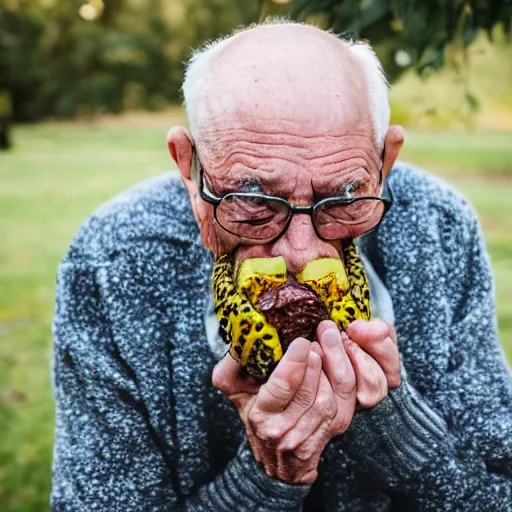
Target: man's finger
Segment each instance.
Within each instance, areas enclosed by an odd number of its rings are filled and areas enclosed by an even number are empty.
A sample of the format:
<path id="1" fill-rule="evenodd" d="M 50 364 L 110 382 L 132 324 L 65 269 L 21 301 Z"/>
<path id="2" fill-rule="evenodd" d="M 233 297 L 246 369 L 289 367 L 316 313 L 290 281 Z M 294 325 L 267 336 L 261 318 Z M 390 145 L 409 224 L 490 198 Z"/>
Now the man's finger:
<path id="1" fill-rule="evenodd" d="M 369 408 L 378 404 L 388 393 L 387 379 L 380 365 L 368 354 L 364 350 L 351 340 L 347 338 L 344 342 L 347 354 L 355 372 L 357 391 L 357 400 L 362 408 Z"/>
<path id="2" fill-rule="evenodd" d="M 323 353 L 323 367 L 332 388 L 335 394 L 344 400 L 353 401 L 355 397 L 356 381 L 353 367 L 343 345 L 341 334 L 333 322 L 328 321 L 326 322 L 321 322 L 317 330 L 317 334 Z M 329 325 L 325 329 L 325 324 Z"/>
<path id="3" fill-rule="evenodd" d="M 383 340 L 389 337 L 395 342 L 395 332 L 391 325 L 380 319 L 374 319 L 369 321 L 363 320 L 357 320 L 348 325 L 346 332 L 349 338 L 356 342 L 365 350 L 366 345 L 370 344 L 378 340 Z"/>
<path id="4" fill-rule="evenodd" d="M 300 460 L 304 461 L 320 455 L 322 453 L 318 449 L 318 445 L 325 446 L 326 442 L 331 436 L 329 423 L 324 422 L 307 438 L 305 439 L 303 443 L 294 450 L 294 456 Z"/>
<path id="5" fill-rule="evenodd" d="M 228 352 L 214 367 L 212 375 L 212 385 L 228 396 L 234 392 L 239 390 L 240 386 L 240 382 L 244 380 L 242 367 L 239 362 L 234 359 Z"/>
<path id="6" fill-rule="evenodd" d="M 311 436 L 320 426 L 324 422 L 333 418 L 336 414 L 337 410 L 333 390 L 324 372 L 321 372 L 319 381 L 318 390 L 314 403 L 300 418 L 291 430 L 284 435 L 278 446 L 279 451 L 283 453 L 290 452 L 294 450 Z"/>
<path id="7" fill-rule="evenodd" d="M 306 412 L 313 406 L 319 390 L 319 386 L 322 364 L 322 360 L 320 356 L 311 349 L 308 356 L 308 364 L 304 379 L 287 408 L 278 416 L 274 419 L 281 424 L 283 428 L 283 434 L 293 427 Z"/>
<path id="8" fill-rule="evenodd" d="M 324 356 L 323 351 L 319 343 L 317 342 L 312 342 L 311 345 L 311 351 L 315 352 L 317 354 L 323 359 Z"/>
<path id="9" fill-rule="evenodd" d="M 347 329 L 347 333 L 350 339 L 358 345 L 376 361 L 380 365 L 386 376 L 388 387 L 392 389 L 400 386 L 400 361 L 394 328 L 389 324 L 381 320 L 377 319 L 370 321 L 359 320 L 349 325 Z"/>
<path id="10" fill-rule="evenodd" d="M 316 399 L 321 371 L 322 361 L 320 356 L 312 351 L 310 351 L 308 357 L 308 364 L 303 381 L 289 405 L 280 413 L 269 413 L 260 409 L 253 410 L 249 416 L 251 427 L 254 428 L 259 437 L 268 441 L 272 441 L 279 442 L 288 431 L 295 429 L 297 423 L 303 416 L 313 405 Z"/>
<path id="11" fill-rule="evenodd" d="M 244 407 L 248 401 L 258 392 L 261 385 L 256 381 L 247 375 L 243 370 L 242 366 L 228 353 L 217 364 L 213 369 L 212 378 L 212 384 L 234 402 L 237 408 Z"/>
<path id="12" fill-rule="evenodd" d="M 316 331 L 317 340 L 319 341 L 323 334 L 326 330 L 331 328 L 339 330 L 335 322 L 331 320 L 324 320 L 318 324 Z"/>
<path id="13" fill-rule="evenodd" d="M 304 379 L 308 365 L 308 357 L 310 350 L 310 342 L 303 338 L 298 338 L 291 343 L 283 357 L 271 375 L 268 381 L 260 388 L 255 406 L 262 412 L 281 412 L 289 405 Z"/>

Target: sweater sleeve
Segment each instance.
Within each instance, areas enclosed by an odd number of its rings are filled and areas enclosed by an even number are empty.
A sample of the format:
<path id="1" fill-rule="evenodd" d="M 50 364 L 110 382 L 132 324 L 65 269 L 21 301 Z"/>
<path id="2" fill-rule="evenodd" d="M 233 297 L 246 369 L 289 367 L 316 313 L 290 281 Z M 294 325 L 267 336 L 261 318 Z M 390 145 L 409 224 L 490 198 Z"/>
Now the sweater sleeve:
<path id="1" fill-rule="evenodd" d="M 163 350 L 165 333 L 149 330 L 155 318 L 149 317 L 146 291 L 129 298 L 132 308 L 107 302 L 102 294 L 102 281 L 109 272 L 109 265 L 68 258 L 61 265 L 58 278 L 57 303 L 54 321 L 54 388 L 56 403 L 56 422 L 51 500 L 52 511 L 155 511 L 174 510 L 241 511 L 300 510 L 303 498 L 309 492 L 309 486 L 293 485 L 268 477 L 254 458 L 249 447 L 245 443 L 223 472 L 185 495 L 180 491 L 178 453 L 172 442 L 174 431 L 167 434 L 161 425 L 173 425 L 172 399 L 160 410 L 149 401 L 155 398 L 144 392 L 144 385 L 155 394 L 171 386 L 165 377 L 165 368 L 170 366 L 167 361 L 158 369 L 157 365 L 167 351 Z M 147 345 L 147 360 L 136 366 L 136 356 L 124 347 L 129 346 L 143 349 Z M 116 275 L 114 279 L 122 289 L 131 280 L 140 279 L 135 271 L 132 275 Z M 123 317 L 127 327 L 120 330 L 113 320 L 112 311 L 116 307 L 115 318 Z M 157 373 L 165 379 L 151 382 L 151 372 Z M 145 251 L 148 259 L 155 258 L 156 251 Z M 147 293 L 157 295 L 162 291 L 156 287 Z M 172 346 L 172 340 L 166 339 L 165 346 Z"/>
<path id="2" fill-rule="evenodd" d="M 460 307 L 450 328 L 450 342 L 456 355 L 456 364 L 446 372 L 439 388 L 438 400 L 429 401 L 416 391 L 405 374 L 401 386 L 391 392 L 386 399 L 373 409 L 358 412 L 343 442 L 348 453 L 363 463 L 368 471 L 390 487 L 403 494 L 413 510 L 510 510 L 512 506 L 512 393 L 511 377 L 499 345 L 492 274 L 482 234 L 475 215 L 470 213 L 465 239 L 465 254 L 459 276 L 461 290 Z"/>

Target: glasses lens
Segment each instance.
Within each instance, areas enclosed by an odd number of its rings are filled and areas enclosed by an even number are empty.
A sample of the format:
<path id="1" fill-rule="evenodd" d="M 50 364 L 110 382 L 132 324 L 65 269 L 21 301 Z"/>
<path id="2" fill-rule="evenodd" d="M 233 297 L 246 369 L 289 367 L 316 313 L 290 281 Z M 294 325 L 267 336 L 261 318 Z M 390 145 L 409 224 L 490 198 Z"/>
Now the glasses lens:
<path id="1" fill-rule="evenodd" d="M 234 235 L 258 241 L 263 241 L 270 240 L 279 235 L 286 225 L 290 214 L 287 204 L 278 200 L 263 198 L 259 195 L 255 194 L 228 194 L 222 200 L 216 209 L 217 220 L 222 227 Z"/>
<path id="2" fill-rule="evenodd" d="M 321 236 L 327 239 L 333 240 L 348 237 L 347 226 L 350 227 L 350 236 L 357 236 L 353 233 L 362 232 L 371 228 L 370 224 L 377 224 L 382 216 L 384 210 L 383 203 L 379 198 L 372 198 L 370 199 L 356 199 L 350 202 L 346 202 L 335 200 L 328 201 L 316 208 L 314 215 L 314 221 Z"/>

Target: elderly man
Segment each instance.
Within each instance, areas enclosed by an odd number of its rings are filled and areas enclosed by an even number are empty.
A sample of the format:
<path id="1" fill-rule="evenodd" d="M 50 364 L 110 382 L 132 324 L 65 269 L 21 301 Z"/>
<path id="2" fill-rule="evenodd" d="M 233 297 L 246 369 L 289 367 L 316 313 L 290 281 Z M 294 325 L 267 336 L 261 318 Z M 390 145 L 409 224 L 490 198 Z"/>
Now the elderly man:
<path id="1" fill-rule="evenodd" d="M 376 57 L 367 45 L 343 41 L 314 27 L 283 22 L 254 27 L 210 45 L 192 57 L 183 86 L 191 132 L 175 127 L 168 135 L 168 146 L 182 179 L 170 173 L 133 188 L 99 209 L 80 229 L 60 267 L 55 322 L 55 383 L 57 410 L 52 499 L 53 510 L 203 510 L 207 511 L 270 510 L 512 510 L 512 398 L 510 378 L 498 341 L 491 270 L 476 216 L 465 200 L 429 175 L 395 161 L 404 140 L 401 127 L 389 126 L 388 86 Z M 210 287 L 213 260 L 228 253 L 238 265 L 249 258 L 283 256 L 289 276 L 297 276 L 311 260 L 341 257 L 343 247 L 356 238 L 369 281 L 374 319 L 353 322 L 342 336 L 332 320 L 321 321 L 312 339 L 295 338 L 265 384 L 250 378 L 219 340 Z M 266 195 L 247 202 L 244 195 L 228 201 L 226 193 Z M 318 201 L 334 221 L 318 216 Z M 279 197 L 279 214 L 267 205 Z M 255 219 L 254 204 L 267 213 Z M 387 197 L 394 201 L 385 215 Z"/>

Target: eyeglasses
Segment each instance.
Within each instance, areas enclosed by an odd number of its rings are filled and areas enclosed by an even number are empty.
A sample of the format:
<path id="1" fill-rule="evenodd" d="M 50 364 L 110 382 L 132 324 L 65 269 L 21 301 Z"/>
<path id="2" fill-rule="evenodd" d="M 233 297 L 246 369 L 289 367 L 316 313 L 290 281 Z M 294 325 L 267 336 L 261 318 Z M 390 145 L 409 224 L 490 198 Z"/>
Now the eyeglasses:
<path id="1" fill-rule="evenodd" d="M 347 238 L 354 238 L 377 227 L 392 204 L 391 191 L 389 187 L 383 186 L 383 192 L 379 197 L 371 196 L 350 197 L 344 196 L 328 197 L 308 206 L 294 206 L 283 198 L 248 192 L 231 192 L 218 196 L 209 190 L 205 178 L 205 173 L 196 151 L 194 150 L 194 164 L 199 171 L 201 199 L 214 206 L 214 218 L 223 229 L 238 237 L 246 239 L 257 245 L 276 242 L 286 231 L 294 214 L 306 214 L 311 217 L 314 230 L 319 238 L 326 241 Z M 380 206 L 382 206 L 381 215 L 377 223 L 358 233 L 371 220 Z M 379 179 L 379 186 L 383 180 Z"/>

